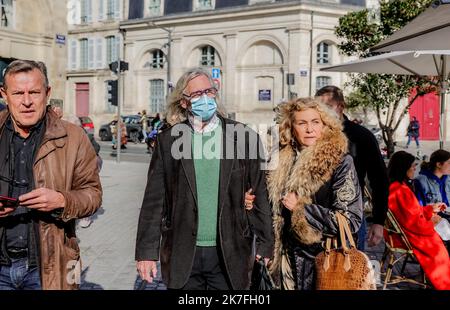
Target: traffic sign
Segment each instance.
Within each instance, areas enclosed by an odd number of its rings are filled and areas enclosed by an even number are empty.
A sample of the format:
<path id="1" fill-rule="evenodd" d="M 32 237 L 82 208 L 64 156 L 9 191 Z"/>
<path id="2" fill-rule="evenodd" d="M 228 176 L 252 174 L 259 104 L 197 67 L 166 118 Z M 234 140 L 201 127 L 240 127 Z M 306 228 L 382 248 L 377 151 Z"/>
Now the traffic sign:
<path id="1" fill-rule="evenodd" d="M 220 79 L 220 68 L 212 68 L 212 78 L 215 79 Z"/>

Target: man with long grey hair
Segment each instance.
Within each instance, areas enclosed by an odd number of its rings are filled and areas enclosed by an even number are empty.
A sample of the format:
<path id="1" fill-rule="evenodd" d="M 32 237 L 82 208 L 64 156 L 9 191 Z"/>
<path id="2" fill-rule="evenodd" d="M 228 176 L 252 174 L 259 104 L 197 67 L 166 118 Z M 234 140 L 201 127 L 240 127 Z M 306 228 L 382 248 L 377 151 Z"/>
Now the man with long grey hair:
<path id="1" fill-rule="evenodd" d="M 173 126 L 159 133 L 148 173 L 147 185 L 139 219 L 136 248 L 137 269 L 143 279 L 151 283 L 157 272 L 156 262 L 160 260 L 163 280 L 169 289 L 248 289 L 250 285 L 250 272 L 255 259 L 263 259 L 266 263 L 273 253 L 273 238 L 271 214 L 262 166 L 261 145 L 258 135 L 248 127 L 224 117 L 224 111 L 218 102 L 218 92 L 209 73 L 201 69 L 193 69 L 182 75 L 168 103 L 166 120 Z M 250 187 L 257 193 L 254 206 L 249 212 L 244 209 L 244 191 Z"/>

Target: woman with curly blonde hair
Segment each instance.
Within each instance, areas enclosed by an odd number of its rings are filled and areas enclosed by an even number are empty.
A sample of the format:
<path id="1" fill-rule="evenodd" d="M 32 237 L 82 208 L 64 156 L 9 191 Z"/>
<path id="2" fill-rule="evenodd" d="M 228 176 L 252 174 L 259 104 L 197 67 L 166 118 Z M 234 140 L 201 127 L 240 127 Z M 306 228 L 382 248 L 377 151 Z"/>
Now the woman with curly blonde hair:
<path id="1" fill-rule="evenodd" d="M 278 121 L 280 125 L 280 147 L 277 167 L 268 174 L 269 197 L 273 205 L 273 214 L 275 238 L 275 246 L 274 259 L 270 268 L 275 280 L 285 289 L 315 289 L 314 259 L 317 254 L 324 250 L 322 244 L 323 236 L 337 236 L 337 226 L 334 211 L 341 212 L 349 221 L 352 233 L 357 231 L 361 223 L 363 210 L 360 188 L 351 156 L 347 154 L 348 142 L 342 131 L 342 126 L 335 113 L 322 103 L 310 98 L 292 100 L 280 106 L 278 112 Z"/>

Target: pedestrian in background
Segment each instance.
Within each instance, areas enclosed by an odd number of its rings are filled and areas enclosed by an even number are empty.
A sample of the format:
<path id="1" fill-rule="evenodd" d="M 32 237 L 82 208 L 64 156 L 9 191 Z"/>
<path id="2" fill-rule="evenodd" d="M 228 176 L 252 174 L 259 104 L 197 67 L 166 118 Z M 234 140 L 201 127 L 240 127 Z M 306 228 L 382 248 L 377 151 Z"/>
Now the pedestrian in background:
<path id="1" fill-rule="evenodd" d="M 233 289 L 240 290 L 249 288 L 251 272 L 255 258 L 262 259 L 267 263 L 273 252 L 273 239 L 271 209 L 268 200 L 264 172 L 261 168 L 262 159 L 254 155 L 259 155 L 258 148 L 263 147 L 256 133 L 242 124 L 225 118 L 218 100 L 218 92 L 209 73 L 201 69 L 194 69 L 182 74 L 169 100 L 167 119 L 173 126 L 158 134 L 148 173 L 147 185 L 139 219 L 136 246 L 137 268 L 142 279 L 151 283 L 157 272 L 157 261 L 160 261 L 163 281 L 169 289 L 219 289 L 224 290 Z M 244 209 L 244 189 L 253 188 L 256 193 L 255 204 L 250 212 Z M 244 129 L 249 136 L 237 139 L 236 133 L 239 128 Z M 240 150 L 249 150 L 241 156 Z M 257 248 L 253 248 L 255 237 Z"/>
<path id="2" fill-rule="evenodd" d="M 162 120 L 161 121 L 160 115 L 158 112 L 155 117 L 151 122 L 151 124 L 152 130 L 157 129 L 157 128 Z"/>
<path id="3" fill-rule="evenodd" d="M 338 87 L 329 85 L 322 88 L 317 91 L 316 96 L 336 112 L 343 125 L 343 130 L 349 141 L 349 153 L 353 158 L 362 192 L 364 193 L 364 189 L 366 185 L 366 176 L 368 181 L 368 186 L 372 195 L 372 212 L 373 222 L 367 235 L 368 245 L 371 247 L 378 245 L 383 238 L 383 228 L 387 213 L 388 193 L 388 181 L 386 167 L 380 151 L 378 142 L 370 130 L 350 120 L 344 113 L 346 105 L 342 91 Z M 366 220 L 363 216 L 363 222 L 358 233 L 358 249 L 364 250 L 365 246 L 366 232 Z"/>
<path id="4" fill-rule="evenodd" d="M 18 200 L 18 206 L 3 206 L 4 200 L 0 204 L 0 289 L 10 290 L 21 289 L 75 289 L 79 287 L 81 276 L 80 252 L 75 231 L 75 220 L 93 214 L 101 205 L 102 191 L 95 158 L 95 153 L 86 135 L 81 128 L 60 119 L 47 104 L 51 89 L 48 83 L 46 66 L 41 62 L 17 60 L 10 63 L 4 73 L 4 84 L 0 91 L 9 109 L 0 112 L 0 194 Z"/>
<path id="5" fill-rule="evenodd" d="M 439 203 L 430 204 L 422 207 L 414 194 L 413 185 L 412 180 L 413 180 L 417 164 L 413 155 L 404 151 L 398 151 L 392 155 L 388 165 L 388 172 L 390 185 L 389 190 L 389 208 L 402 228 L 408 240 L 413 247 L 413 251 L 427 278 L 428 278 L 435 289 L 450 290 L 450 262 L 449 255 L 440 236 L 435 229 L 435 224 L 441 220 L 438 214 L 446 204 Z"/>
<path id="6" fill-rule="evenodd" d="M 447 207 L 449 206 L 450 190 L 450 181 L 449 177 L 450 171 L 450 152 L 443 150 L 437 150 L 431 154 L 429 162 L 423 161 L 421 165 L 421 169 L 418 176 L 414 179 L 414 186 L 416 195 L 421 205 L 424 206 L 432 203 L 443 202 Z"/>
<path id="7" fill-rule="evenodd" d="M 148 133 L 148 122 L 146 110 L 143 110 L 141 115 L 140 122 L 142 127 L 142 131 L 143 137 L 142 142 L 143 144 L 146 140 Z"/>
<path id="8" fill-rule="evenodd" d="M 419 142 L 419 132 L 420 126 L 419 121 L 415 118 L 417 117 L 413 116 L 408 126 L 407 131 L 408 140 L 406 146 L 406 148 L 408 148 L 412 138 L 413 140 L 414 138 L 417 148 L 419 148 L 420 147 Z"/>
<path id="9" fill-rule="evenodd" d="M 117 115 L 116 117 L 115 115 L 113 120 L 110 124 L 110 128 L 112 136 L 112 148 L 115 149 L 117 148 L 118 136 L 118 127 L 119 125 L 121 129 L 120 136 L 121 134 L 121 139 L 120 141 L 121 145 L 121 149 L 126 149 L 127 139 L 127 132 L 126 127 L 122 119 L 119 123 Z"/>

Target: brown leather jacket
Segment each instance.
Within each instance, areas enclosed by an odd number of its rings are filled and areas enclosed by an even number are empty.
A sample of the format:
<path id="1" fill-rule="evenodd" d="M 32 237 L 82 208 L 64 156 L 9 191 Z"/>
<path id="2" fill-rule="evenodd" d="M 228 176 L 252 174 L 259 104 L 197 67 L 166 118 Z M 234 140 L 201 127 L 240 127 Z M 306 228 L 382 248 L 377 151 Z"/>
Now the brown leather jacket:
<path id="1" fill-rule="evenodd" d="M 57 216 L 51 216 L 44 214 L 39 219 L 39 254 L 42 289 L 75 289 L 79 286 L 81 274 L 80 252 L 75 235 L 75 219 L 91 215 L 100 207 L 102 198 L 102 191 L 98 171 L 95 152 L 86 134 L 80 127 L 59 119 L 53 111 L 47 109 L 46 118 L 46 130 L 34 162 L 33 174 L 36 188 L 49 188 L 60 192 L 65 196 L 66 205 L 62 213 Z M 0 127 L 2 129 L 10 112 L 6 110 L 0 112 Z"/>

